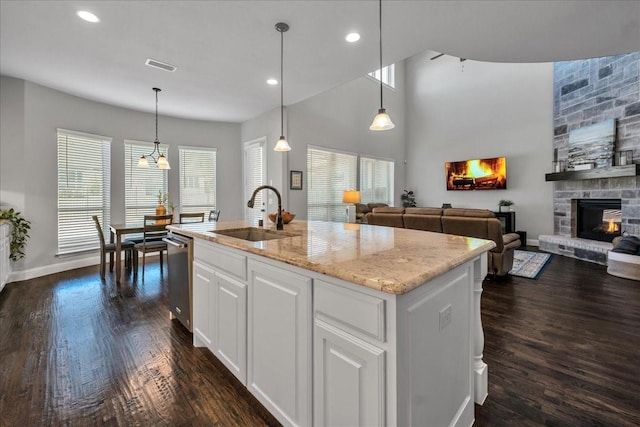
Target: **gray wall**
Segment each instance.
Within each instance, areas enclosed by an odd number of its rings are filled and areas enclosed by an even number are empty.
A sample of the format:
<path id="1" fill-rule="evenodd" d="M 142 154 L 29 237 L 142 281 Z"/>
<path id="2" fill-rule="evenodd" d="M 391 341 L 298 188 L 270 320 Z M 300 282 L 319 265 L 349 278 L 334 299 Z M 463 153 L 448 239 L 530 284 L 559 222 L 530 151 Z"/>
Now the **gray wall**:
<path id="1" fill-rule="evenodd" d="M 0 80 L 1 130 L 1 167 L 0 200 L 3 205 L 17 207 L 32 223 L 31 238 L 26 247 L 26 258 L 14 266 L 14 271 L 30 271 L 24 275 L 32 277 L 97 262 L 95 254 L 82 254 L 60 257 L 55 256 L 57 245 L 57 159 L 56 128 L 63 128 L 112 137 L 111 158 L 111 214 L 113 222 L 124 222 L 124 139 L 153 141 L 155 134 L 155 115 L 112 106 L 83 99 L 29 82 L 3 76 Z M 240 124 L 197 121 L 159 116 L 159 139 L 170 146 L 168 157 L 172 167 L 169 173 L 169 195 L 179 195 L 179 145 L 216 147 L 218 151 L 217 187 L 218 207 L 222 210 L 225 219 L 241 218 L 243 214 L 241 196 L 242 188 L 238 166 L 241 161 Z"/>
<path id="2" fill-rule="evenodd" d="M 525 64 L 508 64 L 467 61 L 462 63 L 456 58 L 445 56 L 431 62 L 433 51 L 413 56 L 406 61 L 407 145 L 407 188 L 414 191 L 419 206 L 440 206 L 444 203 L 450 203 L 455 207 L 497 209 L 499 199 L 509 199 L 515 203 L 517 229 L 527 231 L 530 244 L 541 234 L 553 234 L 553 205 L 552 184 L 545 182 L 544 174 L 550 172 L 553 152 L 552 90 L 553 84 L 553 63 Z M 508 188 L 504 190 L 474 191 L 446 191 L 444 162 L 506 156 Z"/>
<path id="3" fill-rule="evenodd" d="M 396 89 L 384 88 L 384 105 L 396 126 L 393 130 L 382 132 L 369 131 L 369 126 L 379 107 L 379 83 L 367 77 L 362 77 L 298 103 L 287 107 L 285 131 L 287 139 L 292 148 L 280 165 L 269 165 L 270 175 L 278 166 L 282 166 L 282 187 L 287 209 L 295 213 L 297 218 L 305 219 L 307 215 L 307 146 L 312 145 L 395 160 L 395 198 L 397 206 L 404 185 L 405 133 L 405 112 L 404 95 L 405 91 L 404 62 L 397 62 L 396 67 Z M 242 140 L 246 141 L 267 135 L 267 149 L 271 152 L 280 133 L 279 108 L 242 124 Z M 289 170 L 298 170 L 303 172 L 303 191 L 289 190 Z"/>

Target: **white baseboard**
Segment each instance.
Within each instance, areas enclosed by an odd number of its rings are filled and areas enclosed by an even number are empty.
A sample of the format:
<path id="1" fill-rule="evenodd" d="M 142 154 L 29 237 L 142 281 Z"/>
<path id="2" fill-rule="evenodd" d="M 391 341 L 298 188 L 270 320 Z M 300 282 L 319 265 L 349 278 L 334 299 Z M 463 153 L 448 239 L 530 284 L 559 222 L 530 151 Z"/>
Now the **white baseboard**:
<path id="1" fill-rule="evenodd" d="M 52 274 L 74 269 L 95 265 L 99 265 L 99 257 L 94 255 L 89 258 L 85 258 L 76 260 L 53 264 L 21 271 L 13 271 L 9 276 L 7 283 L 27 280 Z"/>

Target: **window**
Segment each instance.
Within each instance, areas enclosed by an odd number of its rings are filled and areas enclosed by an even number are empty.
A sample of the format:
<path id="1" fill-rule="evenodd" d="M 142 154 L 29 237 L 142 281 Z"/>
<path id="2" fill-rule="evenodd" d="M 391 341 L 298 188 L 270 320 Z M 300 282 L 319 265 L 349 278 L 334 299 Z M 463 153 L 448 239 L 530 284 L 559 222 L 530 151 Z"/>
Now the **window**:
<path id="1" fill-rule="evenodd" d="M 394 161 L 364 157 L 360 157 L 360 181 L 361 201 L 364 203 L 374 202 L 379 203 L 385 203 L 389 205 L 393 205 L 394 195 Z"/>
<path id="2" fill-rule="evenodd" d="M 110 221 L 110 150 L 111 138 L 88 134 L 62 129 L 57 129 L 58 199 L 58 254 L 69 253 L 98 248 L 99 242 L 92 216 L 97 215 L 103 228 L 107 228 Z"/>
<path id="3" fill-rule="evenodd" d="M 244 173 L 245 179 L 244 200 L 249 200 L 254 190 L 258 187 L 266 183 L 266 138 L 261 138 L 256 140 L 245 143 L 244 150 Z M 266 202 L 264 196 L 265 191 L 260 191 L 256 196 L 254 203 L 254 208 L 245 207 L 245 219 L 252 224 L 257 224 L 259 219 L 263 219 L 267 221 L 266 214 L 264 218 L 261 210 L 267 207 L 262 204 Z"/>
<path id="4" fill-rule="evenodd" d="M 204 212 L 208 214 L 209 211 L 216 208 L 216 149 L 208 148 L 184 147 L 179 147 L 180 165 L 180 197 L 179 212 L 184 213 L 193 213 Z"/>
<path id="5" fill-rule="evenodd" d="M 342 201 L 343 190 L 357 189 L 357 154 L 348 153 L 313 147 L 308 147 L 307 151 L 308 191 L 308 210 L 307 214 L 309 220 L 343 221 L 346 219 L 345 206 Z"/>
<path id="6" fill-rule="evenodd" d="M 149 143 L 129 140 L 125 140 L 125 219 L 126 223 L 143 222 L 143 215 L 155 215 L 155 209 L 158 204 L 157 198 L 159 191 L 168 192 L 167 170 L 158 169 L 151 161 L 149 168 L 137 168 L 138 159 L 143 155 L 146 155 L 153 151 L 153 143 Z M 168 152 L 168 145 L 160 144 L 160 148 L 162 152 Z M 169 194 L 169 200 L 174 200 Z"/>
<path id="7" fill-rule="evenodd" d="M 368 74 L 371 77 L 375 79 L 392 88 L 395 88 L 395 64 L 391 64 Z"/>

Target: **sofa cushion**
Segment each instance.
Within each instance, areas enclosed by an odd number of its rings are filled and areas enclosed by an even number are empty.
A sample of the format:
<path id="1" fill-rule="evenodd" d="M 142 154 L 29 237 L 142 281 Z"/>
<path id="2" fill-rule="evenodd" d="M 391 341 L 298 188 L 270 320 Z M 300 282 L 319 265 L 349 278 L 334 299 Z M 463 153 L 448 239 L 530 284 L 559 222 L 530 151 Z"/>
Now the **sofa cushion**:
<path id="1" fill-rule="evenodd" d="M 446 216 L 447 208 L 442 218 L 442 228 L 444 233 L 471 237 L 492 240 L 496 243 L 496 247 L 490 251 L 500 253 L 504 250 L 504 245 L 501 228 L 501 223 L 497 218 L 485 217 L 474 217 L 473 215 L 461 216 Z"/>
<path id="2" fill-rule="evenodd" d="M 355 204 L 356 210 L 356 214 L 365 214 L 371 211 L 367 204 L 361 203 L 357 203 Z"/>
<path id="3" fill-rule="evenodd" d="M 420 207 L 407 207 L 409 208 L 405 208 L 405 213 L 409 214 L 422 215 L 430 215 L 441 216 L 444 209 L 440 208 Z"/>
<path id="4" fill-rule="evenodd" d="M 406 228 L 415 229 L 426 231 L 438 232 L 442 232 L 441 220 L 442 208 L 406 208 L 403 220 Z"/>
<path id="5" fill-rule="evenodd" d="M 371 211 L 375 208 L 380 207 L 388 207 L 388 204 L 384 203 L 367 203 L 367 205 L 370 211 Z"/>
<path id="6" fill-rule="evenodd" d="M 444 209 L 443 216 L 471 217 L 484 218 L 494 218 L 496 217 L 494 212 L 489 210 L 481 209 L 475 209 L 453 208 Z"/>
<path id="7" fill-rule="evenodd" d="M 404 208 L 398 207 L 375 207 L 366 217 L 368 224 L 379 225 L 403 228 L 404 226 L 403 216 L 404 212 Z"/>

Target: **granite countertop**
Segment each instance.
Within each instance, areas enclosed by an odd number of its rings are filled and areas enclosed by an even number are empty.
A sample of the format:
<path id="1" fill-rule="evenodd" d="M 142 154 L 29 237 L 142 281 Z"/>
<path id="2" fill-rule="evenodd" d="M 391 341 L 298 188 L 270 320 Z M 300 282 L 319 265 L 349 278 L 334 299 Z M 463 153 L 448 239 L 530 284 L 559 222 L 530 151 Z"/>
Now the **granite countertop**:
<path id="1" fill-rule="evenodd" d="M 391 294 L 404 294 L 432 279 L 495 247 L 495 242 L 488 240 L 408 229 L 349 223 L 295 220 L 277 232 L 293 235 L 282 239 L 253 242 L 218 234 L 214 231 L 251 226 L 243 221 L 227 221 L 184 224 L 175 224 L 167 226 L 172 232 L 209 241 L 262 256 Z M 268 223 L 267 229 L 275 231 L 275 224 Z"/>

